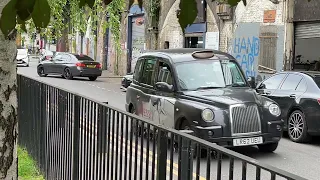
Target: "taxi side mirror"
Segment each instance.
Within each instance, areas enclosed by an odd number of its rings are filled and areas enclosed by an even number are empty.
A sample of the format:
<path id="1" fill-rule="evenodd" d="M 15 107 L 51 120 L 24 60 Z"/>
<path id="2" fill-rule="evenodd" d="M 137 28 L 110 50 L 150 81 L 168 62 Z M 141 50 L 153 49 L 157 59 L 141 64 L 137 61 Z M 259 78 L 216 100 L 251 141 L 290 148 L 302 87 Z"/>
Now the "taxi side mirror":
<path id="1" fill-rule="evenodd" d="M 173 92 L 173 85 L 169 85 L 168 83 L 164 82 L 157 82 L 155 85 L 155 89 L 159 91 L 171 93 L 169 92 Z"/>
<path id="2" fill-rule="evenodd" d="M 256 88 L 256 84 L 255 77 L 252 76 L 248 78 L 248 82 L 251 87 L 252 88 Z"/>

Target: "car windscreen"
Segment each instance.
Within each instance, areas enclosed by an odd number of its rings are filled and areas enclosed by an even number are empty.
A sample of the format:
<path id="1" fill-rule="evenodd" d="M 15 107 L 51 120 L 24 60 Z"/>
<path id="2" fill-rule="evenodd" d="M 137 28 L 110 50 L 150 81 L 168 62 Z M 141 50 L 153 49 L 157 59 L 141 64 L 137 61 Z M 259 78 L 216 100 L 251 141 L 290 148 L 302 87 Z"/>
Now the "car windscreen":
<path id="1" fill-rule="evenodd" d="M 76 58 L 80 61 L 95 61 L 93 59 L 86 55 L 75 55 Z"/>
<path id="2" fill-rule="evenodd" d="M 175 66 L 180 87 L 183 90 L 195 90 L 209 88 L 222 88 L 230 86 L 237 87 L 243 87 L 247 86 L 246 81 L 241 71 L 239 66 L 233 61 L 225 60 L 221 61 L 217 60 L 201 60 L 197 61 L 192 61 L 177 63 Z"/>
<path id="3" fill-rule="evenodd" d="M 314 75 L 314 80 L 315 82 L 318 86 L 320 89 L 320 75 L 316 75 L 315 77 Z"/>

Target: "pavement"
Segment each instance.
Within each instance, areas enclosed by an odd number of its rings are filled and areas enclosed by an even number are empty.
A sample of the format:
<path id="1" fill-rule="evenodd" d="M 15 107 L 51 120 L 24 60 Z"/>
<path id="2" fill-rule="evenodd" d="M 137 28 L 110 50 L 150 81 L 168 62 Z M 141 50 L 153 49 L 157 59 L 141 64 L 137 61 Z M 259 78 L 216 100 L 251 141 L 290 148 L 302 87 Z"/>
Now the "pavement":
<path id="1" fill-rule="evenodd" d="M 267 154 L 259 152 L 257 148 L 253 147 L 246 147 L 235 149 L 238 152 L 251 157 L 265 163 L 311 180 L 320 180 L 320 173 L 319 169 L 320 165 L 320 138 L 316 137 L 308 144 L 300 144 L 290 141 L 288 137 L 284 136 L 281 140 L 277 150 L 273 153 Z M 115 77 L 106 71 L 103 76 L 92 82 L 84 78 L 78 78 L 74 80 L 66 80 L 60 77 L 56 77 L 52 76 L 48 77 L 39 77 L 36 72 L 37 60 L 32 60 L 29 67 L 18 67 L 18 73 L 41 81 L 53 86 L 77 93 L 77 94 L 88 97 L 94 100 L 102 102 L 108 102 L 110 106 L 114 107 L 121 110 L 125 110 L 124 103 L 125 105 L 125 93 L 120 88 L 120 77 Z M 241 165 L 236 160 L 235 167 L 234 179 L 240 179 L 241 171 Z M 228 161 L 223 161 L 222 169 L 223 179 L 228 178 Z M 256 170 L 249 166 L 247 171 L 252 175 L 252 178 L 247 179 L 255 179 L 255 171 Z M 212 178 L 214 175 L 213 173 L 216 169 L 216 162 L 212 161 L 211 165 L 212 171 Z M 206 169 L 206 160 L 201 160 L 201 169 Z M 270 179 L 270 175 L 263 173 L 262 179 Z M 201 172 L 201 176 L 205 177 L 204 172 Z M 175 157 L 173 161 L 177 162 L 178 161 Z M 177 168 L 173 173 L 177 171 Z"/>

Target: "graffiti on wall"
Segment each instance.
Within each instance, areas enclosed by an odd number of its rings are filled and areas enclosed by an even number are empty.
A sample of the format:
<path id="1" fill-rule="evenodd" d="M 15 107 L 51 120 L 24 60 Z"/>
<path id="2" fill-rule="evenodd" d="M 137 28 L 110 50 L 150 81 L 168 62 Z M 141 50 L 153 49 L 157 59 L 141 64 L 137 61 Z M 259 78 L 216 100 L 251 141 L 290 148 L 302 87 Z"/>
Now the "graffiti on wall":
<path id="1" fill-rule="evenodd" d="M 234 56 L 237 60 L 241 66 L 246 76 L 247 77 L 252 76 L 256 77 L 257 76 L 256 69 L 256 65 L 258 62 L 259 55 L 260 49 L 260 42 L 259 37 L 253 36 L 249 37 L 234 38 L 233 47 L 232 46 Z"/>

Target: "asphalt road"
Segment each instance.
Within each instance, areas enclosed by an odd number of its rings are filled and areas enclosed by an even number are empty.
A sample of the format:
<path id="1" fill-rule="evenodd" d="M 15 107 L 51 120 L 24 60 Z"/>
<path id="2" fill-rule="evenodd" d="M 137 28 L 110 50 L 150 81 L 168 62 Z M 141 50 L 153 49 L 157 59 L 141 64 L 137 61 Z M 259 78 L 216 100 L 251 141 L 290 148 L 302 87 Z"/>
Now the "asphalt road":
<path id="1" fill-rule="evenodd" d="M 238 152 L 256 159 L 260 161 L 290 172 L 311 180 L 320 180 L 320 138 L 313 138 L 313 142 L 306 144 L 299 144 L 291 142 L 286 136 L 280 142 L 278 149 L 273 154 L 268 154 L 260 153 L 257 148 L 252 147 L 248 147 L 237 149 Z M 60 77 L 39 77 L 36 72 L 36 62 L 31 62 L 29 67 L 18 67 L 18 73 L 41 80 L 49 84 L 89 97 L 97 101 L 107 102 L 112 106 L 124 110 L 125 94 L 120 88 L 120 82 L 112 80 L 108 78 L 98 78 L 97 81 L 92 82 L 84 78 L 72 80 L 72 81 L 63 79 Z M 235 171 L 235 179 L 240 179 L 239 174 L 240 176 L 241 171 Z M 227 178 L 228 173 L 227 170 L 223 170 L 224 177 L 223 179 Z M 206 165 L 206 161 L 202 159 L 201 164 L 203 169 Z M 223 167 L 228 167 L 228 163 L 223 163 Z M 215 162 L 212 162 L 212 168 L 215 168 Z M 201 173 L 201 176 L 205 177 L 205 174 Z M 242 167 L 237 165 L 237 161 L 235 167 Z M 251 172 L 255 172 L 253 168 Z M 251 171 L 249 167 L 248 172 Z"/>

